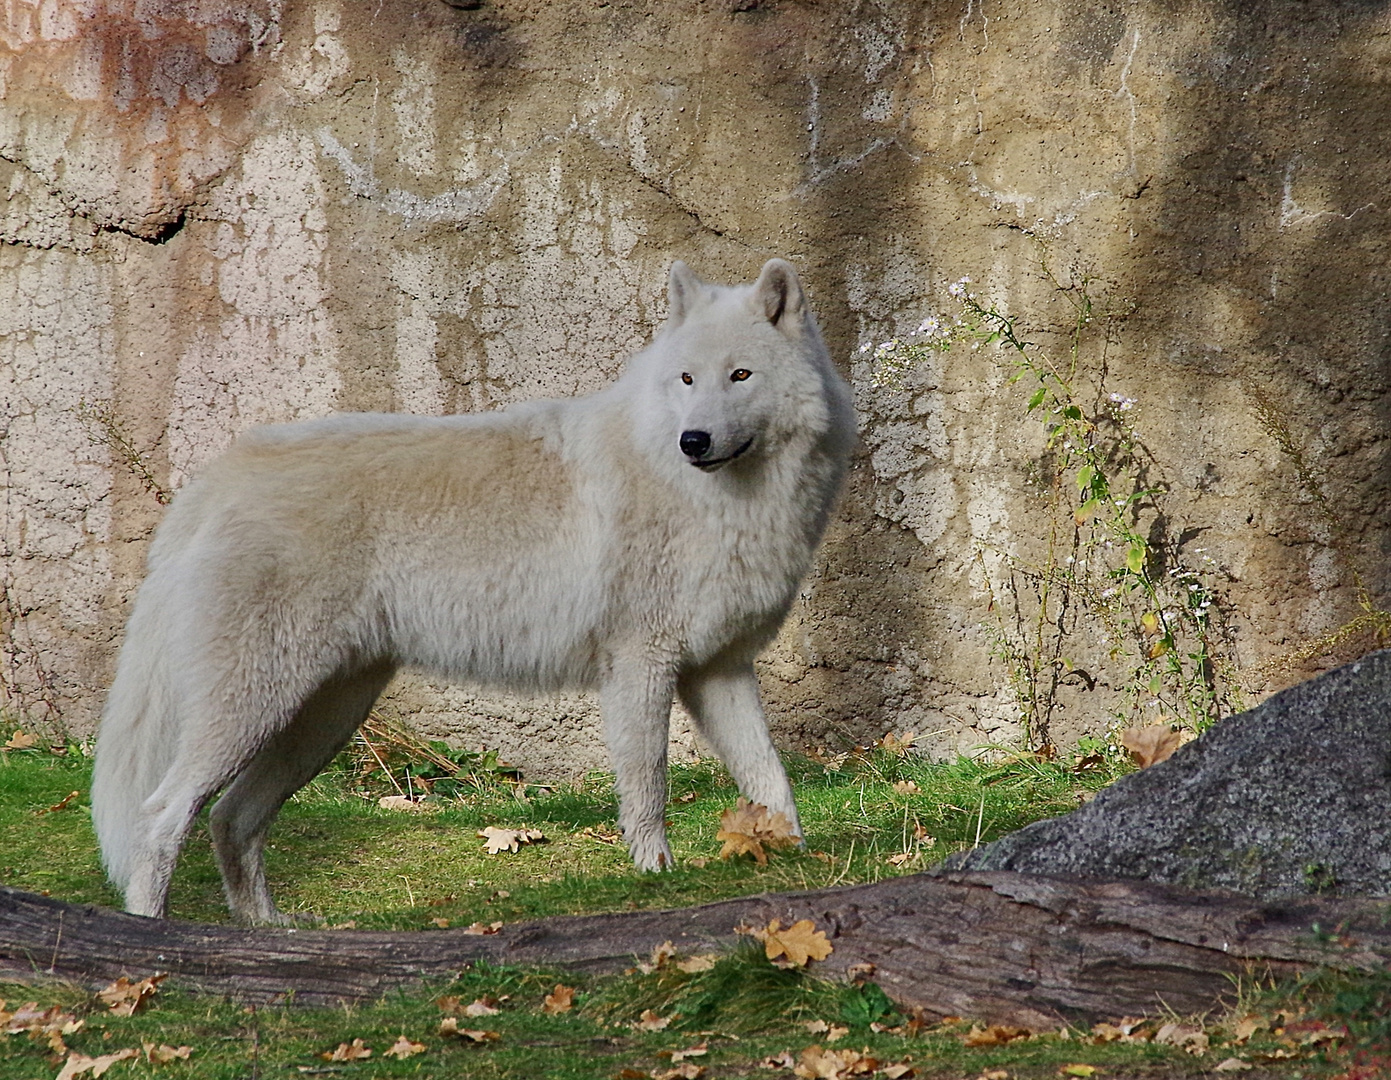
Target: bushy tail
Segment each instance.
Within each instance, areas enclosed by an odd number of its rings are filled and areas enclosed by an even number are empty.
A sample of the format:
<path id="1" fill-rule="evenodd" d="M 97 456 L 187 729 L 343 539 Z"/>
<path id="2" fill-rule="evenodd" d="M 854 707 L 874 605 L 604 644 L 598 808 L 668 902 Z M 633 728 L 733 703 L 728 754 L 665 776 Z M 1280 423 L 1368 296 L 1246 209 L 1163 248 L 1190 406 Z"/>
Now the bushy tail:
<path id="1" fill-rule="evenodd" d="M 148 580 L 137 601 L 118 660 L 116 675 L 103 712 L 97 738 L 91 797 L 93 823 L 105 868 L 112 882 L 124 892 L 135 870 L 134 860 L 143 840 L 142 806 L 163 780 L 178 749 L 178 696 L 171 681 L 172 643 L 168 638 L 171 620 L 151 592 L 155 583 Z"/>

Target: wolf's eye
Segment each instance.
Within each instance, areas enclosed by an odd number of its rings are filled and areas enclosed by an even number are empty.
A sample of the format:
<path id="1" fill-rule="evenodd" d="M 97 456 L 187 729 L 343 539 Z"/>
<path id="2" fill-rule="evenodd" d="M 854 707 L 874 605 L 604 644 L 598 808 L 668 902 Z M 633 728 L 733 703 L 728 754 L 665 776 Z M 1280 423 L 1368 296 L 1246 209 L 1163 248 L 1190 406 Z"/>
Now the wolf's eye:
<path id="1" fill-rule="evenodd" d="M 691 385 L 693 381 L 692 377 L 689 373 L 683 372 L 680 377 L 682 382 L 686 385 Z"/>
<path id="2" fill-rule="evenodd" d="M 747 380 L 751 376 L 752 372 L 747 369 L 740 368 L 734 370 L 730 376 L 731 382 L 739 382 Z"/>

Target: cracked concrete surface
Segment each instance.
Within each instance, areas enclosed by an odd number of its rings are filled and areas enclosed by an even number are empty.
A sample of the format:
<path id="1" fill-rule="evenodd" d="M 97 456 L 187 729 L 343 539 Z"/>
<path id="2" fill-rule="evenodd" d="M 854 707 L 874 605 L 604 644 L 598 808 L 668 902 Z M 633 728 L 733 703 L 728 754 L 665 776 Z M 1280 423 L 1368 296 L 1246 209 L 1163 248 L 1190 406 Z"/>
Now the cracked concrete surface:
<path id="1" fill-rule="evenodd" d="M 1092 271 L 1106 295 L 1135 302 L 1094 374 L 1095 390 L 1133 396 L 1153 480 L 1165 493 L 1155 541 L 1180 554 L 1199 543 L 1216 559 L 1237 660 L 1247 672 L 1357 614 L 1357 580 L 1386 604 L 1389 302 L 1383 166 L 1391 137 L 1391 17 L 1385 3 L 1163 4 L 718 2 L 563 4 L 494 0 L 464 11 L 433 0 L 233 0 L 215 5 L 150 5 L 127 0 L 14 0 L 0 9 L 0 447 L 4 477 L 2 678 L 15 722 L 91 732 L 160 503 L 91 429 L 89 404 L 109 405 L 161 486 L 173 490 L 247 426 L 352 408 L 452 413 L 601 387 L 663 317 L 665 268 L 678 256 L 712 280 L 747 280 L 768 256 L 790 257 L 802 269 L 832 348 L 854 385 L 863 441 L 845 502 L 792 620 L 761 666 L 776 732 L 787 745 L 837 745 L 913 728 L 942 755 L 1018 737 L 1007 672 L 991 650 L 986 582 L 1004 551 L 1031 558 L 1046 527 L 1034 485 L 1046 447 L 995 355 L 953 350 L 885 390 L 858 349 L 950 311 L 946 284 L 970 274 L 980 294 L 1056 326 L 1060 299 L 1039 279 L 1029 230 L 1045 239 L 1063 276 Z M 569 775 L 604 763 L 593 702 L 582 696 L 517 701 L 403 677 L 389 703 L 433 733 L 499 748 L 537 775 Z M 1116 706 L 1114 686 L 1072 694 L 1054 733 L 1064 740 L 1105 729 Z M 1303 457 L 1303 475 L 1270 432 L 1272 402 Z M 678 723 L 676 753 L 692 751 L 690 731 Z M 1309 478 L 1333 512 L 1316 513 Z"/>

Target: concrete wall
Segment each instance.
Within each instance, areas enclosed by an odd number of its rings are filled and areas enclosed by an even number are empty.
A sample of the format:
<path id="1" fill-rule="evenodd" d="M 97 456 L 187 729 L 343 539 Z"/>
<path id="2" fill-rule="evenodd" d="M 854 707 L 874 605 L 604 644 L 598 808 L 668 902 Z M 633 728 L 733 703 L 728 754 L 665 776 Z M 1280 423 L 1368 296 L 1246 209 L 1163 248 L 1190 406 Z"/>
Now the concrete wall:
<path id="1" fill-rule="evenodd" d="M 1023 315 L 1033 339 L 1062 359 L 1080 282 L 1118 317 L 1087 328 L 1074 387 L 1110 447 L 1122 444 L 1109 394 L 1135 399 L 1127 469 L 1155 491 L 1131 515 L 1156 581 L 1180 564 L 1199 569 L 1214 603 L 1211 683 L 1229 705 L 1370 644 L 1365 631 L 1308 649 L 1387 596 L 1388 258 L 1391 18 L 1385 3 L 820 3 L 791 0 L 650 3 L 229 0 L 7 0 L 0 13 L 0 438 L 4 478 L 2 678 L 9 708 L 28 722 L 91 732 L 164 489 L 171 492 L 248 425 L 352 409 L 460 412 L 600 387 L 663 317 L 665 269 L 678 256 L 711 280 L 747 280 L 773 254 L 801 267 L 833 351 L 855 384 L 865 445 L 818 569 L 762 673 L 778 733 L 788 744 L 833 745 L 913 728 L 940 754 L 1020 737 L 1020 670 L 1050 680 L 1049 734 L 1063 743 L 1121 719 L 1163 715 L 1136 694 L 1147 639 L 1132 619 L 1106 630 L 1101 551 L 1045 648 L 1029 649 L 1038 585 L 1028 567 L 1060 562 L 1052 476 L 1058 457 L 998 348 L 935 353 L 894 388 L 873 386 L 871 355 L 858 350 L 956 310 L 946 286 L 966 274 L 978 298 Z M 391 703 L 430 730 L 497 747 L 537 772 L 561 774 L 603 763 L 594 707 L 587 698 L 515 702 L 406 678 Z M 1057 284 L 1039 273 L 1042 242 Z"/>

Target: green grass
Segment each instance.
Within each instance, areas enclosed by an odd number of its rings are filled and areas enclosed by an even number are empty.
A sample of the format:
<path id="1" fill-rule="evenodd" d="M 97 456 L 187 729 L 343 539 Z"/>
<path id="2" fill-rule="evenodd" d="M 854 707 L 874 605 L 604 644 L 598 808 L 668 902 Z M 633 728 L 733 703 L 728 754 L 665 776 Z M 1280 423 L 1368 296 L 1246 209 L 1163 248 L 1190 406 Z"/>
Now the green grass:
<path id="1" fill-rule="evenodd" d="M 375 799 L 393 790 L 380 772 L 363 777 L 360 760 L 345 756 L 287 805 L 272 832 L 267 866 L 281 907 L 319 914 L 331 925 L 432 931 L 440 918 L 454 926 L 561 914 L 681 906 L 753 893 L 864 882 L 925 868 L 952 852 L 1073 807 L 1116 775 L 1107 769 L 1083 772 L 1026 757 L 994 763 L 965 760 L 941 764 L 879 750 L 822 762 L 799 756 L 788 760 L 806 831 L 808 850 L 774 853 L 764 868 L 747 859 L 721 861 L 715 832 L 738 793 L 721 767 L 705 762 L 672 768 L 669 821 L 678 870 L 660 875 L 636 873 L 620 845 L 595 838 L 612 832 L 615 810 L 611 779 L 601 775 L 555 790 L 509 784 L 505 773 L 483 769 L 449 785 L 461 794 L 419 814 L 380 809 Z M 756 950 L 723 957 L 710 971 L 661 970 L 600 978 L 550 971 L 479 967 L 451 984 L 392 994 L 380 1002 L 336 1009 L 257 1008 L 166 988 L 132 1018 L 115 1017 L 85 991 L 59 985 L 0 986 L 11 1011 L 22 1001 L 61 1006 L 85 1022 L 65 1043 L 90 1057 L 148 1043 L 193 1046 L 192 1060 L 161 1065 L 127 1061 L 114 1065 L 109 1077 L 251 1078 L 342 1074 L 352 1077 L 615 1077 L 671 1070 L 670 1052 L 705 1042 L 705 1076 L 792 1076 L 758 1067 L 761 1058 L 826 1042 L 800 1025 L 815 1019 L 848 1029 L 833 1046 L 867 1050 L 886 1062 L 911 1059 L 920 1077 L 972 1078 L 1003 1068 L 1012 1079 L 1052 1077 L 1067 1063 L 1096 1064 L 1099 1078 L 1207 1076 L 1226 1052 L 1197 1057 L 1155 1044 L 1102 1044 L 1052 1033 L 995 1047 L 966 1047 L 965 1024 L 925 1028 L 898 1014 L 876 985 L 845 986 L 772 967 Z M 0 754 L 0 883 L 77 902 L 119 903 L 100 870 L 87 809 L 90 764 L 75 747 L 63 756 L 32 750 Z M 170 914 L 187 920 L 228 921 L 203 825 L 187 843 L 171 893 Z M 1307 999 L 1355 1009 L 1359 1047 L 1385 1029 L 1385 989 L 1346 979 L 1303 988 Z M 459 1024 L 498 1032 L 498 1040 L 472 1046 L 440 1035 L 439 996 L 498 999 L 502 1012 Z M 0 1038 L 0 1079 L 52 1078 L 64 1058 L 22 1033 Z M 539 827 L 548 840 L 513 854 L 487 856 L 475 832 L 486 825 Z M 1242 1076 L 1331 1076 L 1342 1064 L 1320 1061 L 1328 1043 Z M 558 981 L 579 989 L 574 1010 L 552 1017 L 539 1006 Z M 369 1060 L 331 1064 L 318 1055 L 357 1037 L 375 1051 Z M 403 1033 L 426 1051 L 400 1062 L 381 1055 Z M 642 1031 L 631 1026 L 646 1009 L 671 1021 L 664 1031 Z M 82 794 L 51 812 L 73 790 Z"/>

